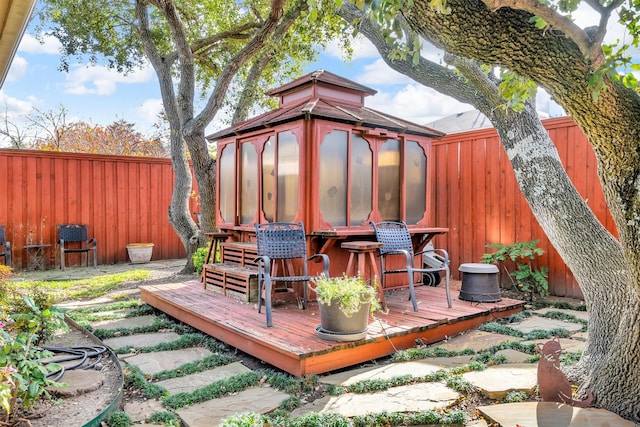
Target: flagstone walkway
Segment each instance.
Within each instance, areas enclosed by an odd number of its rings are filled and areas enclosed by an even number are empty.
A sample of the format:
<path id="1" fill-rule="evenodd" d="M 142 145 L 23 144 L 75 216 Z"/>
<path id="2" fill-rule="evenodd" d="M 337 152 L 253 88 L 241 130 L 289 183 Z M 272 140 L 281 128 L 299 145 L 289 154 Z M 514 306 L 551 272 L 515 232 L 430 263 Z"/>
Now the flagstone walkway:
<path id="1" fill-rule="evenodd" d="M 346 393 L 336 396 L 326 396 L 304 404 L 290 413 L 293 418 L 311 412 L 334 412 L 348 417 L 370 413 L 391 412 L 410 412 L 446 409 L 460 400 L 461 394 L 440 382 L 418 382 L 371 393 Z M 616 415 L 600 409 L 580 409 L 554 403 L 524 402 L 495 404 L 477 407 L 480 417 L 468 421 L 467 426 L 524 426 L 528 427 L 609 426 L 631 427 L 635 424 L 622 419 Z M 172 330 L 107 338 L 103 342 L 115 351 L 126 348 L 128 353 L 118 355 L 124 366 L 134 365 L 148 377 L 158 372 L 179 369 L 187 363 L 202 360 L 213 353 L 199 346 L 166 351 L 139 352 L 138 349 L 176 341 L 181 336 Z M 230 395 L 187 406 L 176 411 L 185 427 L 208 427 L 222 424 L 224 419 L 234 415 L 250 412 L 267 413 L 275 411 L 290 395 L 263 384 Z M 510 349 L 497 352 L 505 357 L 507 363 L 488 367 L 484 370 L 463 373 L 463 378 L 495 402 L 501 402 L 509 392 L 523 392 L 533 396 L 537 383 L 537 363 L 528 363 L 531 355 Z M 363 381 L 386 380 L 406 376 L 420 378 L 442 369 L 449 369 L 466 365 L 475 359 L 475 355 L 427 358 L 405 362 L 380 361 L 365 367 L 359 367 L 319 377 L 324 385 L 347 386 Z M 532 315 L 508 327 L 525 334 L 538 330 L 566 329 L 572 333 L 571 337 L 560 340 L 563 350 L 578 351 L 584 347 L 583 323 L 586 319 L 585 313 L 568 310 L 561 311 L 575 317 L 576 322 L 542 317 L 554 309 L 535 310 Z M 240 363 L 233 362 L 226 365 L 154 383 L 164 388 L 169 396 L 193 392 L 214 383 L 235 378 L 252 371 Z M 453 351 L 469 349 L 479 352 L 506 342 L 525 342 L 522 338 L 496 333 L 474 330 L 437 344 L 441 348 Z M 155 315 L 93 321 L 92 328 L 107 330 L 149 326 L 160 320 Z M 157 399 L 143 402 L 126 403 L 124 409 L 138 426 L 143 425 L 151 414 L 160 411 L 167 411 Z M 178 270 L 183 264 L 176 262 L 162 267 L 155 266 L 157 276 Z M 68 308 L 91 305 L 86 302 L 82 304 L 64 304 Z M 92 304 L 109 304 L 108 297 Z"/>

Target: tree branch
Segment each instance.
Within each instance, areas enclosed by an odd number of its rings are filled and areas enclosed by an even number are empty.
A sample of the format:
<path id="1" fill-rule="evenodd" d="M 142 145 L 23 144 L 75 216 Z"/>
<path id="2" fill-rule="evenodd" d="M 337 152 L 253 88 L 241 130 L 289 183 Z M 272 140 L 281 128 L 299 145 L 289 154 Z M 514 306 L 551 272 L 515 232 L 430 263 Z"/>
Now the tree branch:
<path id="1" fill-rule="evenodd" d="M 490 10 L 495 11 L 502 8 L 510 8 L 529 12 L 536 16 L 540 17 L 552 27 L 561 31 L 576 43 L 585 58 L 589 59 L 597 67 L 602 63 L 603 59 L 601 48 L 599 43 L 595 43 L 584 30 L 569 19 L 559 14 L 550 8 L 545 6 L 537 0 L 483 0 Z"/>
<path id="2" fill-rule="evenodd" d="M 183 132 L 193 133 L 209 124 L 223 103 L 226 93 L 238 70 L 258 52 L 266 43 L 268 38 L 275 30 L 277 25 L 284 13 L 284 0 L 271 0 L 271 5 L 270 14 L 252 40 L 247 43 L 243 49 L 239 52 L 230 60 L 222 71 L 213 91 L 208 99 L 207 103 L 200 113 L 191 122 L 187 124 L 188 128 Z"/>
<path id="3" fill-rule="evenodd" d="M 195 53 L 203 49 L 207 49 L 208 47 L 217 43 L 222 40 L 230 38 L 235 39 L 248 39 L 251 35 L 245 32 L 250 30 L 260 28 L 260 25 L 256 22 L 250 22 L 232 30 L 222 32 L 206 38 L 197 41 L 191 45 L 191 51 Z"/>

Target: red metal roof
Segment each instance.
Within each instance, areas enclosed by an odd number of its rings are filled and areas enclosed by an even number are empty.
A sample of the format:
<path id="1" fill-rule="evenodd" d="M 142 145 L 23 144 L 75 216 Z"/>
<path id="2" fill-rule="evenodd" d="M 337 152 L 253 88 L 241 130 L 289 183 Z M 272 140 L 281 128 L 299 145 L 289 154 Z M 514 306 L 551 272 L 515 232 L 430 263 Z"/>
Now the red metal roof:
<path id="1" fill-rule="evenodd" d="M 206 138 L 212 141 L 235 135 L 243 134 L 304 118 L 320 118 L 370 128 L 381 128 L 396 132 L 400 132 L 436 138 L 444 136 L 442 132 L 362 106 L 355 105 L 351 102 L 342 102 L 338 99 L 314 96 L 304 98 L 299 101 L 292 101 L 283 105 L 279 108 L 265 113 L 228 128 L 221 130 L 210 135 Z M 377 93 L 374 90 L 325 71 L 316 71 L 269 92 L 270 95 L 277 95 L 287 91 L 291 92 L 298 88 L 302 88 L 320 82 L 333 85 L 341 89 L 354 90 L 360 92 L 364 95 Z"/>
<path id="2" fill-rule="evenodd" d="M 377 93 L 377 91 L 353 81 L 324 70 L 316 70 L 280 87 L 267 92 L 267 95 L 272 96 L 277 96 L 284 92 L 297 88 L 301 86 L 305 86 L 311 83 L 315 83 L 319 82 L 343 88 L 350 89 L 360 92 L 367 95 L 373 95 Z"/>

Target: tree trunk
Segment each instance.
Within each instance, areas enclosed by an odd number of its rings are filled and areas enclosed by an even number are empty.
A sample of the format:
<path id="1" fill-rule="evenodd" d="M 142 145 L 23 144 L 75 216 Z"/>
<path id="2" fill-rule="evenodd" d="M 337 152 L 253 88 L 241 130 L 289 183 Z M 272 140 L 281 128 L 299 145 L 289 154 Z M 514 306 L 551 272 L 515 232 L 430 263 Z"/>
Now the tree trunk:
<path id="1" fill-rule="evenodd" d="M 521 183 L 525 196 L 532 197 L 534 213 L 578 281 L 584 294 L 590 316 L 587 347 L 578 367 L 587 376 L 584 385 L 594 393 L 596 404 L 635 421 L 640 421 L 640 374 L 637 368 L 640 355 L 638 292 L 640 281 L 640 189 L 637 183 L 640 178 L 640 99 L 634 92 L 604 78 L 604 89 L 594 102 L 594 87 L 588 83 L 595 68 L 573 42 L 558 31 L 543 31 L 530 24 L 531 13 L 505 8 L 492 12 L 480 0 L 453 0 L 446 2 L 451 8 L 451 14 L 438 13 L 430 7 L 428 0 L 416 0 L 414 7 L 402 11 L 411 27 L 423 36 L 454 54 L 505 67 L 530 78 L 542 85 L 571 116 L 586 134 L 595 151 L 603 190 L 620 235 L 620 244 L 589 216 L 585 216 L 576 204 L 560 207 L 569 197 L 540 182 Z M 557 169 L 547 149 L 535 143 L 535 134 L 514 134 L 511 148 L 506 146 L 519 181 L 544 176 L 544 183 L 560 179 L 561 169 Z M 509 141 L 508 133 L 499 135 Z M 549 229 L 544 225 L 552 222 L 554 226 Z"/>

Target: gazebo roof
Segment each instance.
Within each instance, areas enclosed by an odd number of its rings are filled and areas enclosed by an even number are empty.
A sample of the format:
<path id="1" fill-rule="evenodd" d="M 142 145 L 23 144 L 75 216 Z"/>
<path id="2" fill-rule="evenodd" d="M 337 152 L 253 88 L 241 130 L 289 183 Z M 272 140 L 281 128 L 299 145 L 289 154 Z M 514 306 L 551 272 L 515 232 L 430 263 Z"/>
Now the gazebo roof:
<path id="1" fill-rule="evenodd" d="M 266 93 L 273 96 L 281 96 L 281 107 L 247 120 L 234 126 L 216 132 L 208 136 L 208 140 L 216 140 L 234 135 L 239 135 L 304 118 L 320 118 L 374 129 L 380 128 L 392 131 L 431 137 L 441 137 L 445 134 L 436 130 L 423 126 L 365 107 L 362 102 L 355 102 L 351 99 L 342 99 L 334 94 L 341 92 L 353 94 L 362 97 L 377 93 L 374 90 L 347 79 L 320 69 Z M 297 98 L 283 103 L 284 96 L 298 92 L 303 94 Z M 332 90 L 329 94 L 317 90 L 315 86 L 323 86 Z M 309 90 L 309 86 L 314 86 L 313 90 Z"/>

